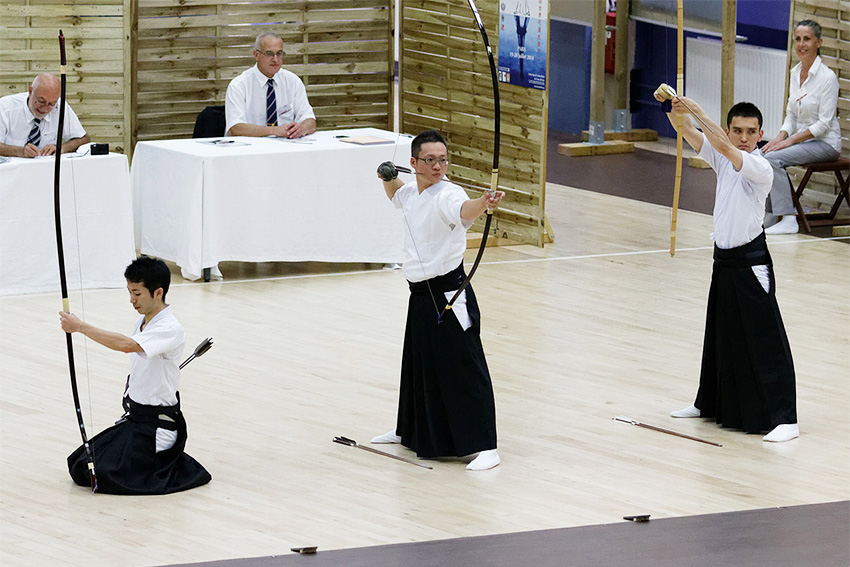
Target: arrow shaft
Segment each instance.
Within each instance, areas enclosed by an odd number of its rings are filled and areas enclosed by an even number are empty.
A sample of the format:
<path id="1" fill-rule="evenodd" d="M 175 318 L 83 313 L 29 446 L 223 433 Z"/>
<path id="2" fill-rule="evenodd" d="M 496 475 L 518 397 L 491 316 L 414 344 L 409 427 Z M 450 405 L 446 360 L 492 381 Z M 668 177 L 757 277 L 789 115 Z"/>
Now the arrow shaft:
<path id="1" fill-rule="evenodd" d="M 713 442 L 696 437 L 674 431 L 650 425 L 638 422 L 636 422 L 635 425 L 652 430 L 683 438 L 719 447 L 722 447 L 722 445 L 718 443 Z"/>
<path id="2" fill-rule="evenodd" d="M 375 449 L 358 444 L 357 443 L 354 447 L 373 453 L 418 466 L 424 468 L 431 470 L 433 467 L 414 461 L 413 460 Z"/>
<path id="3" fill-rule="evenodd" d="M 625 423 L 652 430 L 679 437 L 719 447 L 723 447 L 721 444 L 709 441 L 696 437 L 659 427 L 643 423 L 626 416 L 616 416 L 612 419 Z"/>
<path id="4" fill-rule="evenodd" d="M 180 363 L 179 369 L 183 370 L 182 369 L 193 360 L 195 359 L 195 355 L 194 353 L 188 357 L 181 365 Z"/>

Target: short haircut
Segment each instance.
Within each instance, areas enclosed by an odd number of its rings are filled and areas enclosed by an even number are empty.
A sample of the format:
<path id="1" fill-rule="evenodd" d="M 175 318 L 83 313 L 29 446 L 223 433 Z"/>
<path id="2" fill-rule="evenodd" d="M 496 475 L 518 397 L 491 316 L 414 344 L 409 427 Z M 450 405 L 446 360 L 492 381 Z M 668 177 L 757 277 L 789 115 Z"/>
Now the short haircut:
<path id="1" fill-rule="evenodd" d="M 414 138 L 411 145 L 411 157 L 418 159 L 422 144 L 427 143 L 441 143 L 448 148 L 448 144 L 442 134 L 438 130 L 432 129 L 421 133 Z"/>
<path id="2" fill-rule="evenodd" d="M 761 130 L 763 122 L 762 112 L 752 103 L 748 102 L 740 102 L 731 107 L 727 115 L 726 123 L 727 129 L 730 127 L 732 119 L 735 117 L 750 118 L 757 118 L 759 127 Z"/>
<path id="3" fill-rule="evenodd" d="M 794 30 L 802 26 L 810 27 L 814 33 L 817 39 L 821 39 L 822 35 L 822 29 L 820 25 L 816 22 L 812 20 L 807 19 L 799 21 L 795 26 Z"/>
<path id="4" fill-rule="evenodd" d="M 170 284 L 170 280 L 171 274 L 170 270 L 163 260 L 145 255 L 142 255 L 128 265 L 124 272 L 124 276 L 127 281 L 134 283 L 141 283 L 153 295 L 156 289 L 163 288 L 163 293 L 162 299 L 164 303 Z"/>
<path id="5" fill-rule="evenodd" d="M 260 45 L 262 40 L 268 37 L 273 37 L 279 39 L 283 41 L 282 37 L 276 33 L 267 31 L 259 34 L 256 38 L 253 46 L 253 50 L 260 51 Z"/>

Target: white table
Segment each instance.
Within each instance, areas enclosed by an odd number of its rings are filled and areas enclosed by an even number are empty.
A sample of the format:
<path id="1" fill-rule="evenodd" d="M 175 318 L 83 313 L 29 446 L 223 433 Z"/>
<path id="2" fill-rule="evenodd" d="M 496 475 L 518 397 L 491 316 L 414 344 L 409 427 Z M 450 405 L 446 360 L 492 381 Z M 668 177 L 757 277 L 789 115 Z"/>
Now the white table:
<path id="1" fill-rule="evenodd" d="M 119 154 L 79 157 L 72 154 L 62 157 L 60 185 L 62 224 L 67 281 L 69 289 L 127 286 L 122 273 L 135 256 L 132 220 L 132 205 L 127 157 Z M 16 158 L 0 165 L 0 295 L 53 291 L 60 289 L 54 218 L 54 157 L 30 159 Z"/>
<path id="2" fill-rule="evenodd" d="M 409 162 L 411 137 L 372 128 L 319 132 L 297 141 L 269 138 L 249 138 L 241 137 L 140 142 L 136 145 L 131 171 L 137 246 L 142 252 L 176 262 L 188 279 L 196 279 L 222 261 L 297 261 L 397 263 L 403 262 L 403 217 L 386 196 L 375 169 L 384 161 Z M 365 136 L 384 138 L 388 143 L 361 145 L 340 141 L 342 136 Z M 222 144 L 211 144 L 211 140 L 224 140 Z"/>

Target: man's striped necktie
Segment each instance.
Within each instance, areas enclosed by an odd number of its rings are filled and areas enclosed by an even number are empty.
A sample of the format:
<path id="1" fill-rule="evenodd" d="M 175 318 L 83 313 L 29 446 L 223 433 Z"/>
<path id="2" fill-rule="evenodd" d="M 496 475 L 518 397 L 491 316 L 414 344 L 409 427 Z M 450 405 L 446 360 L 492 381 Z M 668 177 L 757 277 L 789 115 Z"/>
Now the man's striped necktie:
<path id="1" fill-rule="evenodd" d="M 39 146 L 41 139 L 41 135 L 39 125 L 42 119 L 34 118 L 32 128 L 28 136 L 27 144 L 32 144 L 36 146 Z"/>
<path id="2" fill-rule="evenodd" d="M 267 91 L 266 95 L 267 109 L 267 126 L 277 126 L 277 119 L 276 100 L 274 88 L 274 82 L 273 78 L 269 78 L 267 82 Z"/>

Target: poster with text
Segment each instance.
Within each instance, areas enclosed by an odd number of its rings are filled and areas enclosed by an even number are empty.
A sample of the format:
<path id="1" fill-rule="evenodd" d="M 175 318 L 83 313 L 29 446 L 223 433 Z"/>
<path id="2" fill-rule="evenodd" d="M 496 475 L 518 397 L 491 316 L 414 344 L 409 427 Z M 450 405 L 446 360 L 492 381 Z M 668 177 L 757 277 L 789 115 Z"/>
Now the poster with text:
<path id="1" fill-rule="evenodd" d="M 548 0 L 501 0 L 500 8 L 498 74 L 500 82 L 526 87 L 541 89 L 546 89 L 546 78 L 548 15 Z"/>

